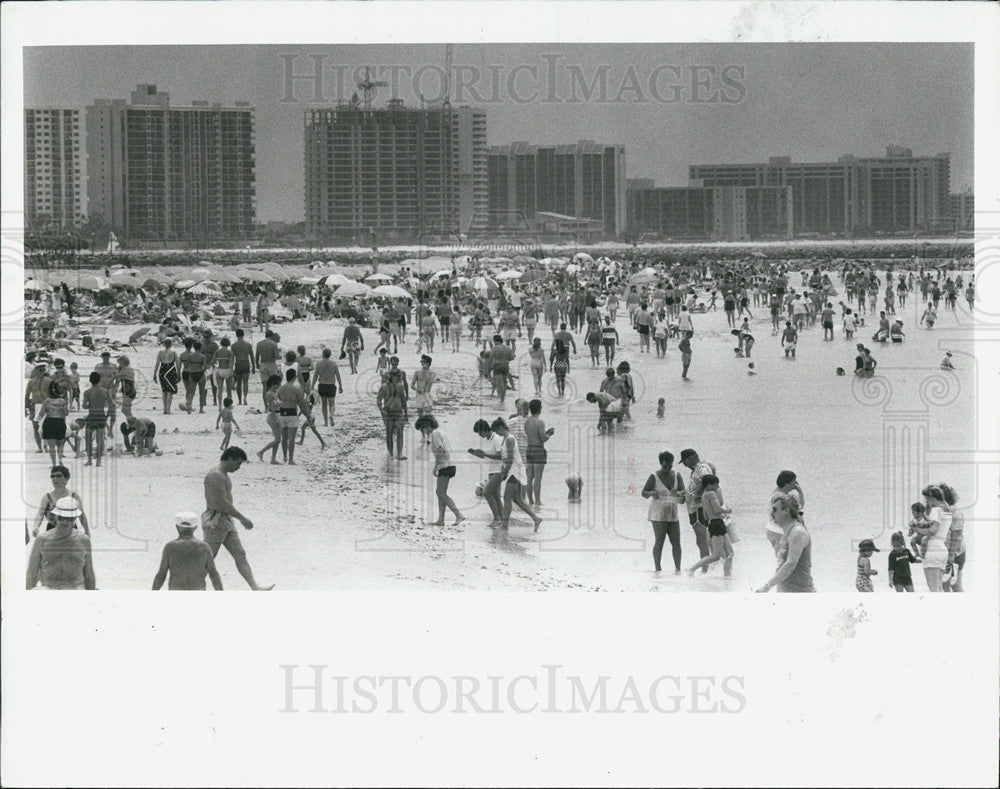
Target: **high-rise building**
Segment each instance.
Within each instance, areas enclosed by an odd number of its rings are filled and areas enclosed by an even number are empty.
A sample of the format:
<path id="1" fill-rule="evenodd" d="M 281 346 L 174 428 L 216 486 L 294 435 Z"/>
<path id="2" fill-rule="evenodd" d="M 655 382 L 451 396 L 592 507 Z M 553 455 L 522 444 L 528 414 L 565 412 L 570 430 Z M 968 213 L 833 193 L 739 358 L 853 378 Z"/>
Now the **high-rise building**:
<path id="1" fill-rule="evenodd" d="M 974 194 L 970 191 L 961 193 L 951 194 L 949 198 L 950 217 L 954 232 L 970 232 L 975 229 L 974 218 Z"/>
<path id="2" fill-rule="evenodd" d="M 103 220 L 119 237 L 136 240 L 186 240 L 243 239 L 253 231 L 256 214 L 254 109 L 245 102 L 236 102 L 232 108 L 200 101 L 185 107 L 170 107 L 169 93 L 158 91 L 155 85 L 138 85 L 128 104 L 123 100 L 98 100 L 86 110 L 87 141 L 88 211 L 90 218 Z"/>
<path id="3" fill-rule="evenodd" d="M 25 110 L 25 203 L 26 227 L 30 230 L 40 231 L 74 227 L 80 224 L 84 217 L 81 168 L 82 160 L 79 110 L 71 109 L 40 108 Z"/>
<path id="4" fill-rule="evenodd" d="M 372 230 L 381 238 L 417 241 L 441 236 L 474 233 L 485 229 L 487 217 L 486 113 L 482 110 L 447 105 L 417 109 L 404 107 L 400 100 L 391 100 L 386 108 L 364 108 L 357 102 L 333 108 L 305 110 L 305 210 L 307 235 L 315 241 L 365 237 Z"/>
<path id="5" fill-rule="evenodd" d="M 606 238 L 614 238 L 626 230 L 625 166 L 623 146 L 581 141 L 574 144 L 550 146 L 538 146 L 520 142 L 490 148 L 488 156 L 490 227 L 497 229 L 530 225 L 537 213 L 559 214 L 568 218 L 601 220 Z"/>
<path id="6" fill-rule="evenodd" d="M 634 237 L 648 235 L 659 238 L 696 239 L 735 241 L 790 237 L 792 230 L 792 191 L 790 187 L 700 186 L 655 188 L 640 180 L 640 186 L 627 190 L 629 232 Z"/>
<path id="7" fill-rule="evenodd" d="M 767 164 L 694 165 L 689 168 L 689 177 L 707 186 L 792 186 L 794 233 L 828 235 L 871 231 L 889 233 L 939 230 L 950 222 L 948 212 L 949 154 L 940 154 L 930 157 L 914 157 L 911 150 L 889 145 L 886 157 L 864 158 L 845 156 L 833 163 L 792 163 L 789 157 L 772 157 Z"/>

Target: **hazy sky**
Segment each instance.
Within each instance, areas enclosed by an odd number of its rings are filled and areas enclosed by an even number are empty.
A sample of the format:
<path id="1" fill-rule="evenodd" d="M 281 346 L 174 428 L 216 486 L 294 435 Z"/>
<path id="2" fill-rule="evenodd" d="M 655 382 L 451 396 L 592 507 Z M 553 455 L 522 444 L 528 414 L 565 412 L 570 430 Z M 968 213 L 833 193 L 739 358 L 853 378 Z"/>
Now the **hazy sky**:
<path id="1" fill-rule="evenodd" d="M 973 49 L 971 45 L 899 43 L 835 44 L 494 45 L 455 44 L 452 102 L 486 107 L 489 145 L 521 140 L 538 143 L 572 142 L 582 138 L 624 145 L 628 178 L 653 178 L 658 185 L 684 185 L 689 163 L 765 162 L 769 156 L 787 155 L 800 162 L 830 161 L 843 154 L 883 155 L 888 144 L 905 145 L 919 155 L 951 152 L 953 193 L 973 182 Z M 419 106 L 419 92 L 429 100 L 439 96 L 446 45 L 437 45 L 50 47 L 25 49 L 25 107 L 84 107 L 96 98 L 128 98 L 137 83 L 155 83 L 178 106 L 201 100 L 226 104 L 247 100 L 256 108 L 258 217 L 261 221 L 303 219 L 303 109 L 334 105 L 356 91 L 354 71 L 370 64 L 409 106 Z M 318 62 L 323 80 L 318 104 L 315 81 L 297 80 L 288 89 L 289 63 L 295 74 L 310 74 Z M 373 103 L 381 107 L 390 96 L 391 88 L 380 88 Z"/>

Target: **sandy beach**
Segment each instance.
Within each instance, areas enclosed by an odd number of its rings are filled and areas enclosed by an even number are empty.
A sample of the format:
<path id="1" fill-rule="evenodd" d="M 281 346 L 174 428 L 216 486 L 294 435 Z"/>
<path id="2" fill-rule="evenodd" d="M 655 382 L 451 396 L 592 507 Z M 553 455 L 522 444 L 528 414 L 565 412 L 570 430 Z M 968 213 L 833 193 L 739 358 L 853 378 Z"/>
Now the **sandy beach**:
<path id="1" fill-rule="evenodd" d="M 475 419 L 511 415 L 513 396 L 502 409 L 477 380 L 475 345 L 464 336 L 459 354 L 439 342 L 432 355 L 438 376 L 434 410 L 459 462 L 450 492 L 468 520 L 458 526 L 429 526 L 436 516 L 430 450 L 408 422 L 405 462 L 386 458 L 383 425 L 374 404 L 379 379 L 375 371 L 376 332 L 365 328 L 366 350 L 357 376 L 341 365 L 345 393 L 337 398 L 336 426 L 320 429 L 329 444 L 324 452 L 309 432 L 294 467 L 259 463 L 253 454 L 271 439 L 263 415 L 249 412 L 261 406 L 260 378 L 251 381 L 250 406 L 233 407 L 243 434 L 232 439 L 252 460 L 232 476 L 235 503 L 255 524 L 241 534 L 257 579 L 281 589 L 386 589 L 748 591 L 771 575 L 774 559 L 763 532 L 768 498 L 781 468 L 795 470 L 807 496 L 807 523 L 814 540 L 813 574 L 819 591 L 853 591 L 858 541 L 869 536 L 887 553 L 891 532 L 906 528 L 904 507 L 928 481 L 950 481 L 968 507 L 974 502 L 971 472 L 933 453 L 973 445 L 974 410 L 971 326 L 966 310 L 942 310 L 933 331 L 917 326 L 923 307 L 916 291 L 898 313 L 908 335 L 902 345 L 871 343 L 872 320 L 849 342 L 837 322 L 835 341 L 824 342 L 818 324 L 803 331 L 796 360 L 785 359 L 762 306 L 751 323 L 757 340 L 751 360 L 737 358 L 722 309 L 696 316 L 690 382 L 681 381 L 677 340 L 671 338 L 666 359 L 638 352 L 638 338 L 623 309 L 616 324 L 623 342 L 614 361 L 629 360 L 637 392 L 632 418 L 609 437 L 596 434 L 597 409 L 583 399 L 604 377 L 604 367 L 593 368 L 579 334 L 564 399 L 556 395 L 552 375 L 546 372 L 543 417 L 555 430 L 543 484 L 543 524 L 536 535 L 527 517 L 515 510 L 508 539 L 499 541 L 487 527 L 489 510 L 473 489 L 485 476 L 485 464 L 464 451 L 481 445 L 471 429 Z M 221 433 L 214 429 L 217 410 L 209 403 L 204 414 L 160 413 L 159 388 L 150 384 L 157 346 L 146 338 L 126 351 L 140 379 L 134 413 L 154 419 L 162 457 L 111 456 L 100 469 L 70 458 L 71 488 L 82 494 L 92 526 L 99 588 L 148 589 L 178 510 L 203 510 L 202 478 L 218 459 Z M 650 553 L 653 535 L 640 492 L 663 448 L 678 454 L 689 445 L 716 466 L 739 536 L 732 580 L 717 565 L 705 576 L 653 575 Z M 314 359 L 327 344 L 339 352 L 343 321 L 302 320 L 275 325 L 285 349 L 305 344 Z M 29 450 L 26 491 L 29 519 L 47 487 L 47 457 Z M 867 382 L 851 377 L 856 340 L 872 347 L 880 376 Z M 912 478 L 915 458 L 886 448 L 898 438 L 922 458 L 931 453 L 935 480 Z M 526 337 L 517 346 L 520 394 L 532 396 Z M 226 589 L 246 589 L 224 550 L 217 561 Z M 410 377 L 419 359 L 412 330 L 400 350 L 401 366 Z M 583 502 L 568 505 L 565 478 L 573 470 L 584 478 Z M 698 559 L 693 532 L 682 523 L 683 566 Z M 87 374 L 99 360 L 97 351 L 87 357 L 61 354 Z M 111 326 L 106 338 L 124 342 L 138 326 Z M 975 537 L 967 530 L 971 558 L 966 583 L 975 583 Z M 955 373 L 937 369 L 946 348 L 955 352 Z M 656 402 L 662 396 L 667 404 L 665 418 L 656 418 Z M 890 592 L 884 573 L 876 579 L 876 592 Z M 545 349 L 552 334 L 539 324 Z M 884 552 L 872 564 L 884 571 Z M 26 423 L 25 446 L 33 446 Z"/>

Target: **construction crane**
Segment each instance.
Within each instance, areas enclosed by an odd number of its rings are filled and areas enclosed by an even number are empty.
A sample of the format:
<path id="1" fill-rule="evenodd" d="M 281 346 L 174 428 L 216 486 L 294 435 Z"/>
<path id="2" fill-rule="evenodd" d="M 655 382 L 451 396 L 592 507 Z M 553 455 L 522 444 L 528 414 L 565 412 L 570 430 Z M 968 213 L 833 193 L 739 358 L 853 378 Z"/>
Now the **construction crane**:
<path id="1" fill-rule="evenodd" d="M 373 91 L 379 87 L 385 87 L 389 84 L 385 81 L 372 81 L 370 71 L 370 67 L 366 67 L 364 80 L 357 83 L 358 88 L 362 91 L 364 109 L 368 110 L 371 109 L 371 99 Z"/>
<path id="2" fill-rule="evenodd" d="M 444 72 L 443 95 L 443 106 L 450 106 L 450 84 L 452 67 L 453 53 L 453 44 L 446 44 L 446 52 Z"/>

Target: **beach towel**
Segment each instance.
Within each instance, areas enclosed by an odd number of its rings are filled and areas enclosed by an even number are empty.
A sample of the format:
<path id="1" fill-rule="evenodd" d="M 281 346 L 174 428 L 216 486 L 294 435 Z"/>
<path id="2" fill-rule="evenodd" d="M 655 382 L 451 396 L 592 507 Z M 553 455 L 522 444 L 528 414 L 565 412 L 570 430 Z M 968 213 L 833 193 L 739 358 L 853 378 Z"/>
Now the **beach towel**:
<path id="1" fill-rule="evenodd" d="M 166 393 L 175 394 L 178 392 L 178 375 L 176 365 L 171 364 L 169 365 L 161 365 L 158 376 L 162 391 Z"/>

